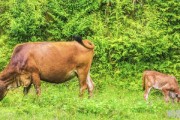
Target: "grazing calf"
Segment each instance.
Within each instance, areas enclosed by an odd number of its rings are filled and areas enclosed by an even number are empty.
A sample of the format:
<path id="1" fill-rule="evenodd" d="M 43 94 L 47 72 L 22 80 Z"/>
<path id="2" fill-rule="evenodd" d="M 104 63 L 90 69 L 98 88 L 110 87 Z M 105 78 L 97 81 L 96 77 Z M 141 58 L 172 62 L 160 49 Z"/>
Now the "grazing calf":
<path id="1" fill-rule="evenodd" d="M 15 88 L 20 86 L 24 86 L 24 94 L 27 94 L 32 84 L 33 84 L 36 90 L 37 95 L 40 95 L 41 92 L 40 87 L 40 79 L 52 83 L 62 83 L 71 79 L 72 77 L 77 76 L 79 80 L 80 90 L 80 96 L 82 96 L 85 89 L 88 89 L 89 96 L 92 96 L 93 88 L 94 90 L 94 85 L 92 80 L 90 76 L 90 69 L 94 54 L 94 45 L 88 40 L 83 40 L 78 38 L 77 41 L 67 42 L 36 42 L 20 44 L 15 47 L 13 54 L 9 63 L 5 69 L 1 72 L 0 77 L 0 100 L 2 100 L 6 94 L 7 90 L 11 88 Z"/>
<path id="2" fill-rule="evenodd" d="M 177 80 L 176 79 L 174 76 L 167 75 L 156 71 L 144 71 L 142 79 L 143 79 L 143 88 L 145 91 L 144 95 L 144 99 L 146 100 L 148 99 L 148 95 L 152 87 L 153 88 L 161 90 L 164 96 L 165 101 L 167 102 L 169 101 L 169 97 L 173 98 L 177 97 L 178 101 L 180 100 L 180 91 Z M 173 95 L 174 94 L 176 95 Z"/>

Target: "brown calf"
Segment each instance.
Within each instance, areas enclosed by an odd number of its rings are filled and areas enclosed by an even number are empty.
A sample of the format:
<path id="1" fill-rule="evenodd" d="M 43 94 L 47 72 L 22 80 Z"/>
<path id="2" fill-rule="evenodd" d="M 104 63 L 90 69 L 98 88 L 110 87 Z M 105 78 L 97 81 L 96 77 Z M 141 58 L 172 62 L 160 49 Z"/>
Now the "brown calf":
<path id="1" fill-rule="evenodd" d="M 173 76 L 168 75 L 155 71 L 144 71 L 143 75 L 142 79 L 143 77 L 143 88 L 145 91 L 144 95 L 144 99 L 146 100 L 148 99 L 148 95 L 152 87 L 153 88 L 161 90 L 164 95 L 165 101 L 167 102 L 169 101 L 169 97 L 173 98 L 174 95 L 172 94 L 175 94 L 175 98 L 176 96 L 179 102 L 180 98 L 180 90 L 178 86 L 178 83 L 175 77 Z"/>
<path id="2" fill-rule="evenodd" d="M 39 96 L 41 91 L 40 88 L 40 80 L 42 80 L 53 83 L 62 83 L 71 79 L 72 77 L 77 76 L 79 80 L 80 90 L 80 96 L 82 96 L 85 89 L 88 89 L 89 96 L 92 96 L 93 88 L 94 90 L 94 85 L 92 80 L 90 76 L 90 69 L 93 58 L 94 52 L 94 45 L 90 41 L 86 40 L 78 39 L 77 41 L 67 42 L 42 42 L 26 43 L 17 45 L 14 50 L 13 54 L 9 63 L 5 69 L 4 69 L 0 75 L 0 101 L 4 97 L 8 89 L 21 86 L 24 86 L 24 94 L 27 94 L 32 84 L 34 84 L 37 94 Z"/>

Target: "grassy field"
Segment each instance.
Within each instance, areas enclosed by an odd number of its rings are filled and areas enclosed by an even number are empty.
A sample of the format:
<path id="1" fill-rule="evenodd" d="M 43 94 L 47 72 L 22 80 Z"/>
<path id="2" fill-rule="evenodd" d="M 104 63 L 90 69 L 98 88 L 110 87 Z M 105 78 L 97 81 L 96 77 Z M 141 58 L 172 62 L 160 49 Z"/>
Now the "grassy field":
<path id="1" fill-rule="evenodd" d="M 94 92 L 94 96 L 92 99 L 88 99 L 87 92 L 82 99 L 78 97 L 79 89 L 77 78 L 63 84 L 53 84 L 42 82 L 42 95 L 37 98 L 33 87 L 28 95 L 23 97 L 22 88 L 15 89 L 9 91 L 7 95 L 0 103 L 0 119 L 3 120 L 58 120 L 118 120 L 122 119 L 137 120 L 143 120 L 141 119 L 151 120 L 155 119 L 155 120 L 178 119 L 174 116 L 178 114 L 180 108 L 180 104 L 176 103 L 175 104 L 169 103 L 165 103 L 162 95 L 159 91 L 155 90 L 151 91 L 148 102 L 145 102 L 143 98 L 143 93 L 141 85 L 141 79 L 137 80 L 135 83 L 131 83 L 126 80 L 121 80 L 117 78 L 106 77 L 102 78 L 98 78 L 95 80 L 96 88 Z"/>

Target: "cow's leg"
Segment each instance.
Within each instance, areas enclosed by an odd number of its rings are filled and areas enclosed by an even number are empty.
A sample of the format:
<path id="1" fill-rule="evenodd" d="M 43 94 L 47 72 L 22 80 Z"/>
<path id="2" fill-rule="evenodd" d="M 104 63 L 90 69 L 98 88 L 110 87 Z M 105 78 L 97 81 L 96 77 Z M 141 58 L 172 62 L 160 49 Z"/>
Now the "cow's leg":
<path id="1" fill-rule="evenodd" d="M 169 102 L 169 91 L 166 89 L 162 89 L 162 90 L 164 97 L 165 101 L 168 102 Z"/>
<path id="2" fill-rule="evenodd" d="M 79 78 L 80 88 L 80 92 L 79 96 L 82 97 L 84 93 L 84 92 L 87 88 L 86 77 L 88 76 L 84 75 L 80 75 Z"/>
<path id="3" fill-rule="evenodd" d="M 148 85 L 145 89 L 144 98 L 147 102 L 148 99 L 148 95 L 152 87 L 148 87 Z"/>
<path id="4" fill-rule="evenodd" d="M 41 86 L 40 82 L 40 78 L 38 73 L 32 73 L 32 81 L 36 90 L 36 94 L 39 96 L 41 93 L 40 84 Z"/>
<path id="5" fill-rule="evenodd" d="M 94 84 L 90 76 L 90 72 L 88 72 L 87 79 L 88 80 L 86 80 L 89 94 L 89 97 L 92 97 L 93 94 Z"/>
<path id="6" fill-rule="evenodd" d="M 28 94 L 31 87 L 31 83 L 29 86 L 25 87 L 24 88 L 23 92 L 25 96 L 26 95 Z"/>
<path id="7" fill-rule="evenodd" d="M 79 69 L 77 72 L 79 81 L 80 88 L 80 92 L 79 96 L 82 97 L 84 92 L 87 88 L 87 82 L 86 81 L 88 72 L 85 72 L 87 71 L 83 69 Z"/>

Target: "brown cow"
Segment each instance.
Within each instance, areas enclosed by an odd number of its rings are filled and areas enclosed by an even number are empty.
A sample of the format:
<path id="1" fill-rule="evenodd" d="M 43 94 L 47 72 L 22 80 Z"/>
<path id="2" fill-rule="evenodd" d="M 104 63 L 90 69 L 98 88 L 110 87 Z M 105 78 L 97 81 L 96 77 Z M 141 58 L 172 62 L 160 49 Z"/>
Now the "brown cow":
<path id="1" fill-rule="evenodd" d="M 156 71 L 144 71 L 143 76 L 143 88 L 145 91 L 144 95 L 144 99 L 146 100 L 148 99 L 148 95 L 150 91 L 151 88 L 153 88 L 161 90 L 163 92 L 166 103 L 167 102 L 169 101 L 169 97 L 173 98 L 173 95 L 174 93 L 177 98 L 179 102 L 180 98 L 180 91 L 177 80 L 176 79 L 174 76 L 167 75 Z M 172 93 L 169 93 L 170 92 Z"/>
<path id="2" fill-rule="evenodd" d="M 94 87 L 93 81 L 90 76 L 90 69 L 92 61 L 94 54 L 94 45 L 88 40 L 83 40 L 78 38 L 76 41 L 68 42 L 36 42 L 20 44 L 15 47 L 13 54 L 11 58 L 10 62 L 0 75 L 0 101 L 4 97 L 8 89 L 21 86 L 24 86 L 24 94 L 27 94 L 32 84 L 35 86 L 36 92 L 39 96 L 41 91 L 40 88 L 40 79 L 51 83 L 62 83 L 71 79 L 72 77 L 77 76 L 79 80 L 80 90 L 80 96 L 84 95 L 83 94 L 84 90 L 88 88 L 89 95 L 91 98 Z"/>

